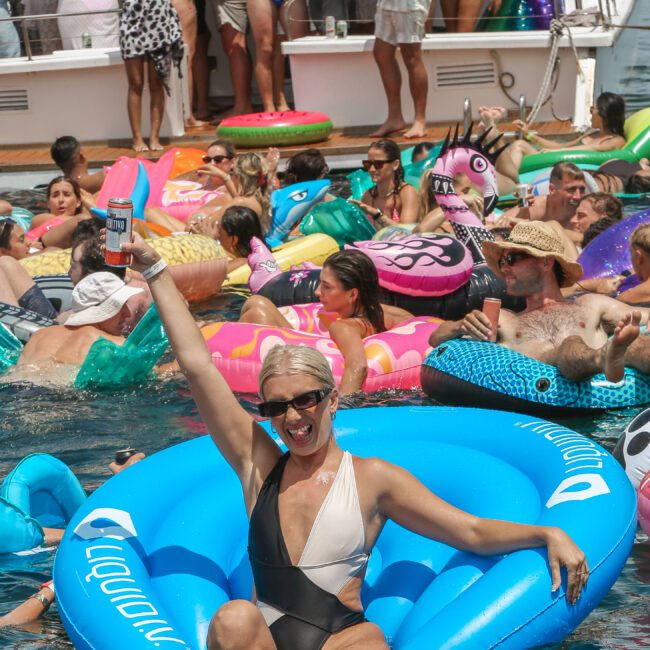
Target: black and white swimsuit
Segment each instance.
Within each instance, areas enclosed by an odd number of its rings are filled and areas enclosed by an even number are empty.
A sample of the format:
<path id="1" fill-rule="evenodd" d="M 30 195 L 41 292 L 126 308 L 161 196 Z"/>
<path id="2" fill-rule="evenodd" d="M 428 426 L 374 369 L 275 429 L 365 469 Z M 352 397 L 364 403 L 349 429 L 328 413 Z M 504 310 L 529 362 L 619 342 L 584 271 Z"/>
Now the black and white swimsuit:
<path id="1" fill-rule="evenodd" d="M 289 454 L 285 454 L 278 462 L 265 481 L 251 514 L 249 534 L 249 554 L 258 600 L 257 605 L 266 620 L 278 650 L 316 650 L 321 648 L 330 635 L 345 628 L 366 621 L 363 612 L 354 611 L 343 604 L 337 596 L 350 579 L 364 571 L 369 557 L 365 550 L 365 535 L 357 491 L 352 458 L 349 452 L 344 452 L 337 474 L 317 516 L 298 564 L 292 565 L 284 540 L 279 521 L 278 496 L 281 480 Z"/>

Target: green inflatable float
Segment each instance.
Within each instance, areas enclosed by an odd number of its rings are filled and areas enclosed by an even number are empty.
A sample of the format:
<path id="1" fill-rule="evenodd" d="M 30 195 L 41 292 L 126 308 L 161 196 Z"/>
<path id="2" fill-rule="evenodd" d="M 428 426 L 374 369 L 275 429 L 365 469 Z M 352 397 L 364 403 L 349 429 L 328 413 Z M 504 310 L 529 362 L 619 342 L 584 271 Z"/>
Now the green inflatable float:
<path id="1" fill-rule="evenodd" d="M 324 201 L 316 205 L 300 223 L 300 232 L 305 235 L 320 233 L 326 234 L 335 239 L 339 247 L 358 241 L 369 240 L 375 233 L 375 228 L 359 208 L 343 199 L 338 197 L 330 201 Z"/>

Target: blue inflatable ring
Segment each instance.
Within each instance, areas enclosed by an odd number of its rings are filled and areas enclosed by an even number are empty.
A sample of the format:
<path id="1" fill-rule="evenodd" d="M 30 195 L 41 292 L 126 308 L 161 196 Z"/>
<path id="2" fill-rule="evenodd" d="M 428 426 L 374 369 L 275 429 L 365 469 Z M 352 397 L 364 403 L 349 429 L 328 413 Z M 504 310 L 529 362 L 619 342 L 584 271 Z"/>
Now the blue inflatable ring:
<path id="1" fill-rule="evenodd" d="M 597 444 L 564 427 L 510 413 L 435 407 L 385 407 L 340 411 L 335 425 L 340 446 L 362 456 L 379 456 L 406 468 L 444 499 L 477 515 L 564 528 L 585 552 L 592 575 L 581 599 L 573 607 L 567 603 L 563 586 L 553 593 L 545 550 L 524 550 L 502 556 L 480 557 L 422 537 L 389 521 L 381 534 L 371 556 L 362 593 L 368 619 L 379 624 L 394 649 L 524 647 L 559 642 L 587 616 L 614 583 L 630 552 L 636 529 L 636 495 L 620 464 Z M 111 479 L 90 496 L 69 525 L 54 562 L 54 573 L 60 616 L 76 648 L 204 648 L 208 624 L 215 611 L 229 599 L 252 597 L 252 577 L 247 555 L 248 524 L 239 481 L 209 438 L 201 437 L 155 454 Z"/>
<path id="2" fill-rule="evenodd" d="M 422 385 L 425 393 L 442 403 L 463 406 L 485 407 L 543 415 L 566 415 L 650 404 L 650 377 L 630 368 L 626 368 L 624 380 L 615 384 L 606 380 L 603 374 L 597 374 L 592 379 L 577 383 L 559 374 L 557 368 L 493 343 L 462 339 L 444 342 L 429 353 L 422 368 Z"/>

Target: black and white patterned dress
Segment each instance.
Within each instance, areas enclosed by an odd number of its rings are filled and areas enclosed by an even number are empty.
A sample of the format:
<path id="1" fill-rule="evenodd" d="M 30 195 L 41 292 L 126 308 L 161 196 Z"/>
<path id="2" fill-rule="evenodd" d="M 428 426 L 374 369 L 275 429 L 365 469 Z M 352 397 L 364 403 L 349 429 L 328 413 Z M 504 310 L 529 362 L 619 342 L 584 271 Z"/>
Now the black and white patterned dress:
<path id="1" fill-rule="evenodd" d="M 128 59 L 143 56 L 149 56 L 158 75 L 163 79 L 167 79 L 173 62 L 179 67 L 184 51 L 179 17 L 172 5 L 170 0 L 123 0 L 120 18 L 120 47 L 123 59 Z"/>

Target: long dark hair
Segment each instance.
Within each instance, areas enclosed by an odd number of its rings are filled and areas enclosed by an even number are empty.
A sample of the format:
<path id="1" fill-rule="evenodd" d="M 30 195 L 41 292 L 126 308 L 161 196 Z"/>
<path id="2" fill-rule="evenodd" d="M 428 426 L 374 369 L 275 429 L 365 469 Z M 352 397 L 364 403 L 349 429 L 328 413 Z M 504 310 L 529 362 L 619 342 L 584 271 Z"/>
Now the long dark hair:
<path id="1" fill-rule="evenodd" d="M 263 240 L 260 221 L 256 214 L 252 209 L 242 206 L 231 206 L 225 210 L 221 220 L 220 226 L 229 236 L 237 236 L 238 240 L 236 246 L 237 253 L 242 257 L 246 257 L 252 253 L 250 243 L 253 237 Z"/>
<path id="2" fill-rule="evenodd" d="M 401 162 L 401 153 L 397 143 L 389 139 L 381 139 L 374 142 L 369 146 L 369 149 L 379 149 L 385 154 L 389 162 L 399 161 L 399 165 L 395 171 L 393 179 L 395 193 L 397 193 L 404 180 L 404 171 Z M 377 189 L 375 185 L 371 190 L 376 195 Z"/>
<path id="3" fill-rule="evenodd" d="M 18 223 L 10 217 L 0 217 L 0 248 L 4 249 L 8 249 L 13 228 Z"/>
<path id="4" fill-rule="evenodd" d="M 285 171 L 284 181 L 286 185 L 292 184 L 305 181 L 309 181 L 321 179 L 329 170 L 325 159 L 321 151 L 315 148 L 310 148 L 291 157 L 288 161 Z"/>
<path id="5" fill-rule="evenodd" d="M 598 113 L 602 119 L 604 129 L 610 132 L 624 137 L 625 105 L 625 101 L 623 97 L 617 94 L 609 92 L 602 92 L 596 101 L 596 108 Z"/>
<path id="6" fill-rule="evenodd" d="M 359 294 L 357 311 L 361 311 L 378 333 L 386 330 L 383 312 L 380 303 L 380 289 L 377 271 L 369 257 L 359 250 L 355 249 L 344 249 L 333 254 L 325 260 L 324 266 L 332 271 L 345 290 L 357 289 Z"/>
<path id="7" fill-rule="evenodd" d="M 63 182 L 70 184 L 77 199 L 77 200 L 81 201 L 81 192 L 80 187 L 77 181 L 67 176 L 62 175 L 56 177 L 51 180 L 47 187 L 47 196 L 48 200 L 49 200 L 52 187 L 56 184 Z M 79 214 L 82 210 L 81 204 L 76 208 L 75 214 Z"/>

